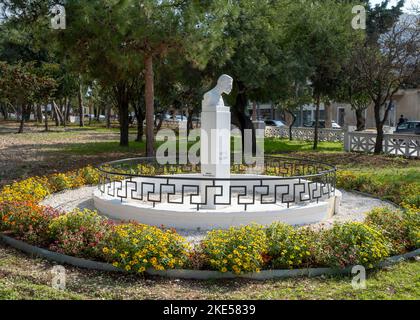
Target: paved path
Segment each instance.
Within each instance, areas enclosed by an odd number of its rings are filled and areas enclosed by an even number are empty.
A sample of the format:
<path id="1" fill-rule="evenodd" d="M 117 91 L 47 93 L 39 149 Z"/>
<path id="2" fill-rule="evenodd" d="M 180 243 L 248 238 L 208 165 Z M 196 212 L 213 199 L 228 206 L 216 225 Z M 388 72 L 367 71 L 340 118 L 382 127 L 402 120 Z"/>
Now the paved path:
<path id="1" fill-rule="evenodd" d="M 327 227 L 331 226 L 334 222 L 357 221 L 363 221 L 366 213 L 376 207 L 392 206 L 391 205 L 378 199 L 369 197 L 355 193 L 345 191 L 341 191 L 343 195 L 339 213 L 333 217 L 323 222 L 312 225 L 314 228 Z M 76 208 L 95 210 L 92 197 L 92 194 L 96 187 L 84 187 L 74 190 L 67 190 L 53 195 L 44 200 L 42 204 L 51 206 L 66 211 L 70 211 Z M 205 231 L 200 231 L 178 230 L 178 232 L 192 242 L 197 242 L 205 235 Z"/>

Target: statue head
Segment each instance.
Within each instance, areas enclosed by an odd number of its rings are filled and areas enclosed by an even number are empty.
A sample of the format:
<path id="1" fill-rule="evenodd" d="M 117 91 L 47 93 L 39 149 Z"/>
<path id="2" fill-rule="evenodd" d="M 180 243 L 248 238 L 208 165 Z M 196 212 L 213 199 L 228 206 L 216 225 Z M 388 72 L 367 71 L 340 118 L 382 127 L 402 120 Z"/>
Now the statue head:
<path id="1" fill-rule="evenodd" d="M 217 82 L 217 86 L 220 90 L 223 93 L 230 94 L 231 90 L 232 92 L 233 84 L 233 78 L 228 75 L 224 74 L 220 76 Z"/>

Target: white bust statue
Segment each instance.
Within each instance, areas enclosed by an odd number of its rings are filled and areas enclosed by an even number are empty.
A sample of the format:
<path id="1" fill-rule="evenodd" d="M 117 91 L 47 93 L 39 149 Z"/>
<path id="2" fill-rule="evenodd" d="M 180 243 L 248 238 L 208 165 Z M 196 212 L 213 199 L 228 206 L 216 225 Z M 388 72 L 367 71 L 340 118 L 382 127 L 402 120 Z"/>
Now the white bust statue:
<path id="1" fill-rule="evenodd" d="M 203 107 L 225 107 L 224 102 L 222 96 L 223 93 L 228 94 L 232 91 L 233 83 L 233 78 L 228 75 L 224 74 L 223 75 L 219 77 L 216 87 L 204 94 L 204 98 L 202 104 Z"/>

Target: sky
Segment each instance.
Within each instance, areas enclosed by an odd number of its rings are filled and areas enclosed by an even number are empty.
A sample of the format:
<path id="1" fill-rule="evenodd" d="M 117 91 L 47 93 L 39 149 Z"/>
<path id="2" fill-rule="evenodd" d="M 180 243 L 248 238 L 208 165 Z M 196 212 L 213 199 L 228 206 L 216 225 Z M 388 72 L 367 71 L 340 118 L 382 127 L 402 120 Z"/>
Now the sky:
<path id="1" fill-rule="evenodd" d="M 405 2 L 404 11 L 407 11 L 415 5 L 418 7 L 420 7 L 420 0 L 406 0 Z M 370 3 L 373 5 L 378 4 L 382 2 L 382 0 L 370 0 Z M 390 6 L 391 6 L 395 5 L 398 1 L 399 0 L 391 0 L 390 2 Z"/>

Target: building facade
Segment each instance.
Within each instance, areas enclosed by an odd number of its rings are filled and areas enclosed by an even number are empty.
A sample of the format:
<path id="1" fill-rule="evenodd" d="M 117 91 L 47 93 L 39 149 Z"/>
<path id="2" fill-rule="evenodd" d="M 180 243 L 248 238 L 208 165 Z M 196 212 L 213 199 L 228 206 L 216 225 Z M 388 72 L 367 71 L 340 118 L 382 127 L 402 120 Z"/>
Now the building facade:
<path id="1" fill-rule="evenodd" d="M 410 121 L 420 121 L 420 88 L 415 89 L 408 89 L 400 90 L 394 95 L 392 103 L 392 108 L 389 113 L 387 121 L 385 125 L 391 127 L 396 127 L 401 115 L 406 119 Z M 348 103 L 333 102 L 328 107 L 323 103 L 320 104 L 320 120 L 329 120 L 333 121 L 342 127 L 351 126 L 356 126 L 357 122 L 355 112 Z M 290 116 L 279 111 L 272 103 L 257 104 L 256 111 L 260 120 L 266 119 L 283 120 L 288 124 L 292 121 Z M 315 120 L 315 105 L 311 104 L 302 106 L 295 112 L 296 120 L 295 126 L 303 126 L 310 123 Z M 372 103 L 364 112 L 366 123 L 366 129 L 375 129 L 374 107 Z M 253 111 L 252 102 L 248 107 L 251 115 Z M 384 111 L 382 109 L 382 117 Z"/>

